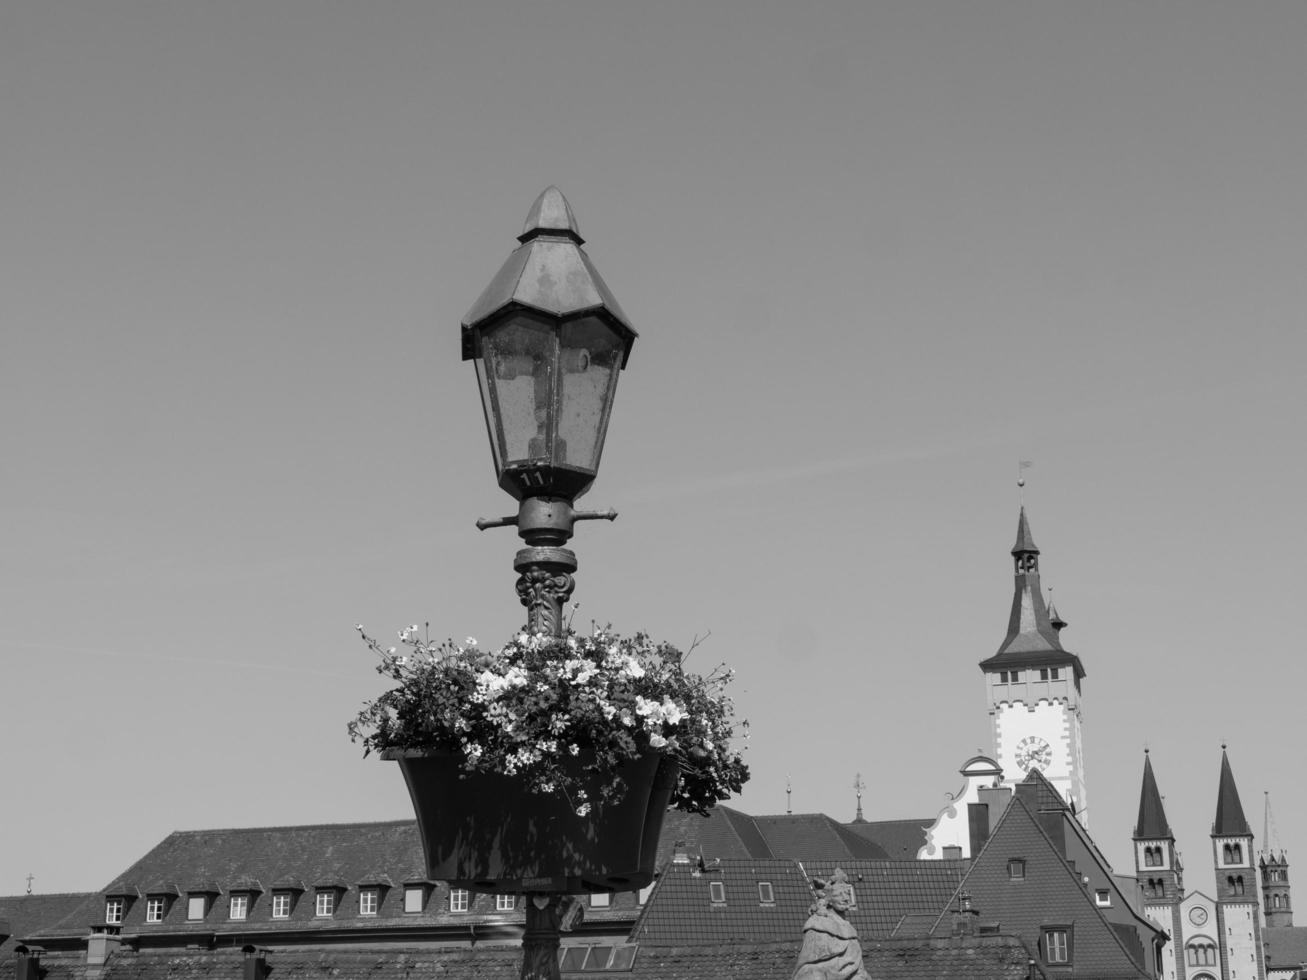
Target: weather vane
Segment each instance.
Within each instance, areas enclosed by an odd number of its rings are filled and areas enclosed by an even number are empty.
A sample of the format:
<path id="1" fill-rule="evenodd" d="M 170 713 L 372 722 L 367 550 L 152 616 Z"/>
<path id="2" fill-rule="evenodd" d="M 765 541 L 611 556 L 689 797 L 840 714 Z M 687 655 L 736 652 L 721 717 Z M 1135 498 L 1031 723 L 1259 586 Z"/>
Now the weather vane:
<path id="1" fill-rule="evenodd" d="M 1017 485 L 1019 489 L 1020 501 L 1021 506 L 1024 507 L 1024 489 L 1026 482 L 1024 475 L 1024 471 L 1034 465 L 1032 460 L 1019 460 L 1018 465 L 1018 474 Z"/>

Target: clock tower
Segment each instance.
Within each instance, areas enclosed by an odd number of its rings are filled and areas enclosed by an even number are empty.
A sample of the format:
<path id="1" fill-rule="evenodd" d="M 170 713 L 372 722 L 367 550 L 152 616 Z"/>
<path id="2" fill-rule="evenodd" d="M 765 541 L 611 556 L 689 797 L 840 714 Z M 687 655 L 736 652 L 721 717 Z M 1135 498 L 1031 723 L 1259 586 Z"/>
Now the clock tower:
<path id="1" fill-rule="evenodd" d="M 1039 577 L 1039 549 L 1035 546 L 1024 507 L 1020 511 L 1016 543 L 1011 550 L 1015 573 L 1014 592 L 1007 634 L 996 653 L 979 664 L 984 675 L 996 757 L 1006 784 L 1016 785 L 1035 767 L 1063 796 L 1084 825 L 1086 799 L 1081 736 L 1081 683 L 1085 673 L 1079 657 L 1061 647 L 1060 632 L 1066 624 L 1051 604 L 1045 604 Z"/>

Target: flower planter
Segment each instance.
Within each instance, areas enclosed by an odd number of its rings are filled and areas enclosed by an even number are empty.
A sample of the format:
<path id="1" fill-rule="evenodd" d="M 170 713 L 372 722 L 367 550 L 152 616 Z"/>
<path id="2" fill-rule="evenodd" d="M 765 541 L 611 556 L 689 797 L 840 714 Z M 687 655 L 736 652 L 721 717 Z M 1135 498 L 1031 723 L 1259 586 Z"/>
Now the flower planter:
<path id="1" fill-rule="evenodd" d="M 639 889 L 651 883 L 661 827 L 676 777 L 675 762 L 653 751 L 627 763 L 619 770 L 628 792 L 617 802 L 602 803 L 598 798 L 599 781 L 586 775 L 592 807 L 587 815 L 579 817 L 567 797 L 529 793 L 516 777 L 493 773 L 463 773 L 458 755 L 451 753 L 387 750 L 381 757 L 399 762 L 413 803 L 430 878 L 481 892 L 540 892 L 573 893 Z"/>

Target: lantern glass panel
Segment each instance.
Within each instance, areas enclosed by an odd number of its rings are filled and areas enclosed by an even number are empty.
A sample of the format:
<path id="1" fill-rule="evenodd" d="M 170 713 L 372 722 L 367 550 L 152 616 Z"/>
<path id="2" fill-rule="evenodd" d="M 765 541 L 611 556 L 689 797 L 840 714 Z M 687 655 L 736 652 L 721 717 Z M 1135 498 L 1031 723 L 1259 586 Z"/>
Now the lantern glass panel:
<path id="1" fill-rule="evenodd" d="M 555 459 L 557 463 L 593 472 L 597 471 L 622 354 L 623 346 L 619 336 L 606 324 L 594 316 L 564 323 L 560 335 L 559 372 L 560 392 Z"/>
<path id="2" fill-rule="evenodd" d="M 546 324 L 527 318 L 514 318 L 487 331 L 482 339 L 482 359 L 477 366 L 497 470 L 501 471 L 508 466 L 530 462 L 549 463 L 551 455 L 551 434 L 556 342 L 554 332 Z"/>

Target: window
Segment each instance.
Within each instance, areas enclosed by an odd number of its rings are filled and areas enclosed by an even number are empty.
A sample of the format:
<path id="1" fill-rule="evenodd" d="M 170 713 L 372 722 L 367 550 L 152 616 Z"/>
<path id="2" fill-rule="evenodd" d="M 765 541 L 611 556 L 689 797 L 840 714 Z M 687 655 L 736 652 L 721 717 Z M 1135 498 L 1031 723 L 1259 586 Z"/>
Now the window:
<path id="1" fill-rule="evenodd" d="M 105 923 L 109 925 L 118 925 L 122 923 L 124 914 L 125 900 L 122 898 L 109 898 L 106 900 L 105 915 Z"/>
<path id="2" fill-rule="evenodd" d="M 272 900 L 272 918 L 277 919 L 282 919 L 289 918 L 291 910 L 291 892 L 281 891 L 283 892 L 274 892 Z"/>
<path id="3" fill-rule="evenodd" d="M 455 888 L 450 890 L 449 897 L 449 908 L 450 912 L 464 913 L 469 911 L 470 903 L 470 895 L 468 890 Z"/>
<path id="4" fill-rule="evenodd" d="M 515 908 L 516 900 L 516 896 L 512 894 L 496 894 L 496 911 L 501 912 L 512 912 Z"/>
<path id="5" fill-rule="evenodd" d="M 1241 844 L 1236 843 L 1231 846 L 1231 851 L 1233 858 L 1233 863 L 1238 864 L 1243 864 Z"/>
<path id="6" fill-rule="evenodd" d="M 1049 678 L 1049 672 L 1047 668 L 1039 668 L 1039 679 L 1042 681 L 1047 681 Z"/>
<path id="7" fill-rule="evenodd" d="M 1278 895 L 1272 895 L 1272 905 L 1274 909 L 1279 909 L 1281 905 L 1280 896 Z"/>
<path id="8" fill-rule="evenodd" d="M 1000 671 L 999 676 L 999 682 L 1004 684 L 1008 683 L 1008 679 L 1009 679 L 1007 671 Z"/>
<path id="9" fill-rule="evenodd" d="M 192 895 L 188 896 L 187 918 L 190 921 L 201 920 L 205 917 L 207 910 L 207 896 L 202 895 Z"/>
<path id="10" fill-rule="evenodd" d="M 404 910 L 406 914 L 422 913 L 425 903 L 425 891 L 424 886 L 418 885 L 413 886 L 406 886 L 404 893 Z"/>
<path id="11" fill-rule="evenodd" d="M 1052 680 L 1056 681 L 1060 679 L 1060 668 L 1055 667 L 1051 668 L 1050 675 Z"/>
<path id="12" fill-rule="evenodd" d="M 768 882 L 758 882 L 758 893 L 760 905 L 774 905 L 774 892 L 772 883 Z"/>
<path id="13" fill-rule="evenodd" d="M 248 914 L 249 900 L 249 896 L 244 894 L 235 894 L 230 896 L 229 911 L 229 917 L 233 920 L 245 920 Z"/>
<path id="14" fill-rule="evenodd" d="M 713 904 L 725 904 L 726 900 L 724 882 L 718 881 L 709 882 L 710 900 Z"/>
<path id="15" fill-rule="evenodd" d="M 1014 858 L 1009 860 L 1007 865 L 1009 880 L 1024 880 L 1025 876 L 1025 863 L 1024 859 Z"/>
<path id="16" fill-rule="evenodd" d="M 1111 907 L 1111 895 L 1110 890 L 1104 889 L 1095 890 L 1095 902 L 1098 907 Z"/>
<path id="17" fill-rule="evenodd" d="M 1071 962 L 1071 933 L 1068 927 L 1056 927 L 1044 930 L 1042 943 L 1045 962 L 1051 964 L 1067 964 Z"/>
<path id="18" fill-rule="evenodd" d="M 379 889 L 374 887 L 365 887 L 360 889 L 359 896 L 359 915 L 374 916 L 378 914 L 379 900 Z"/>
<path id="19" fill-rule="evenodd" d="M 319 917 L 333 916 L 335 910 L 336 896 L 334 890 L 320 890 L 316 892 L 315 915 Z"/>
<path id="20" fill-rule="evenodd" d="M 611 906 L 611 894 L 606 893 L 592 893 L 589 897 L 589 905 L 593 908 L 606 908 Z"/>
<path id="21" fill-rule="evenodd" d="M 1009 676 L 1012 683 L 1016 683 L 1020 682 L 1021 675 L 1020 671 L 1012 671 Z"/>
<path id="22" fill-rule="evenodd" d="M 1217 966 L 1217 953 L 1215 944 L 1207 940 L 1196 940 L 1189 943 L 1186 947 L 1186 960 L 1190 966 Z"/>
<path id="23" fill-rule="evenodd" d="M 146 915 L 146 923 L 157 923 L 162 922 L 165 912 L 165 898 L 162 896 L 151 896 L 147 898 Z"/>

